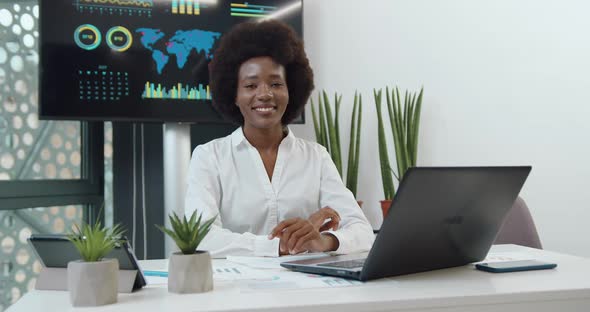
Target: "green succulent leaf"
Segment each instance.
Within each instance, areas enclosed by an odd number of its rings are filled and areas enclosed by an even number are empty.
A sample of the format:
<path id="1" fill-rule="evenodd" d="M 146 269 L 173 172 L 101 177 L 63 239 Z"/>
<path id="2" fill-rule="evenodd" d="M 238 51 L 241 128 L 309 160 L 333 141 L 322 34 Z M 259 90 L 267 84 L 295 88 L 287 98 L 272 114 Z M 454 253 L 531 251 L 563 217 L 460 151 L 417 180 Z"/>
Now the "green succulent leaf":
<path id="1" fill-rule="evenodd" d="M 121 244 L 124 231 L 119 224 L 116 225 L 111 228 L 103 227 L 100 221 L 98 219 L 94 224 L 82 223 L 81 225 L 75 224 L 72 232 L 67 235 L 68 240 L 73 243 L 76 249 L 79 253 L 83 261 L 90 262 L 94 262 L 102 260 L 112 249 Z"/>
<path id="2" fill-rule="evenodd" d="M 186 214 L 181 220 L 174 211 L 169 217 L 172 229 L 169 229 L 159 225 L 155 226 L 165 234 L 171 237 L 183 254 L 195 254 L 200 243 L 209 232 L 213 223 L 218 215 L 216 215 L 202 224 L 202 214 L 197 215 L 195 210 L 187 220 Z"/>

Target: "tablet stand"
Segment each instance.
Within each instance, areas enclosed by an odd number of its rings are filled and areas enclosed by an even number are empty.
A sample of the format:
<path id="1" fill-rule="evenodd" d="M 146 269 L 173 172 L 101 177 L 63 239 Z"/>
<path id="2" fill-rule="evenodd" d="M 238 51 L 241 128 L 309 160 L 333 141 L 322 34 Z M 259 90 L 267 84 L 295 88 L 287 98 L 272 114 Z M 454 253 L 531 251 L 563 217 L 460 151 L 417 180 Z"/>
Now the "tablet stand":
<path id="1" fill-rule="evenodd" d="M 67 268 L 53 268 L 43 267 L 38 277 L 35 285 L 35 289 L 40 290 L 68 290 L 67 283 Z M 137 270 L 119 270 L 118 281 L 118 293 L 130 293 L 135 290 L 141 288 L 141 284 L 137 280 Z"/>

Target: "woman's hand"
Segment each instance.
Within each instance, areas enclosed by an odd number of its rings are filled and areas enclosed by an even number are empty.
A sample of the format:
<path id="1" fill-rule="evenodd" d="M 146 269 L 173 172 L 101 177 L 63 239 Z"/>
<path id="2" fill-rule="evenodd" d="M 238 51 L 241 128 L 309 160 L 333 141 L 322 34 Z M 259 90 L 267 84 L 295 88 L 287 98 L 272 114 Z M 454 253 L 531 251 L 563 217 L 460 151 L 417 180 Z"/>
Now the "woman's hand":
<path id="1" fill-rule="evenodd" d="M 340 217 L 338 213 L 333 209 L 327 206 L 320 209 L 316 212 L 311 215 L 308 219 L 314 226 L 319 232 L 322 232 L 330 229 L 337 230 L 340 222 Z M 325 221 L 330 220 L 327 222 Z"/>
<path id="2" fill-rule="evenodd" d="M 334 235 L 329 233 L 320 234 L 320 239 L 308 242 L 304 247 L 307 250 L 314 252 L 321 252 L 334 251 L 338 249 L 339 245 L 339 241 Z"/>
<path id="3" fill-rule="evenodd" d="M 320 233 L 312 224 L 309 220 L 298 218 L 291 218 L 283 221 L 276 226 L 271 232 L 268 239 L 272 239 L 276 237 L 280 237 L 279 253 L 280 255 L 295 254 L 306 251 L 304 245 L 309 242 L 320 239 Z"/>
<path id="4" fill-rule="evenodd" d="M 330 234 L 320 235 L 319 230 L 308 220 L 297 218 L 293 218 L 281 222 L 274 228 L 269 236 L 269 240 L 276 237 L 280 238 L 279 255 L 297 254 L 305 251 L 318 252 L 332 251 L 338 248 L 339 243 L 336 237 Z"/>

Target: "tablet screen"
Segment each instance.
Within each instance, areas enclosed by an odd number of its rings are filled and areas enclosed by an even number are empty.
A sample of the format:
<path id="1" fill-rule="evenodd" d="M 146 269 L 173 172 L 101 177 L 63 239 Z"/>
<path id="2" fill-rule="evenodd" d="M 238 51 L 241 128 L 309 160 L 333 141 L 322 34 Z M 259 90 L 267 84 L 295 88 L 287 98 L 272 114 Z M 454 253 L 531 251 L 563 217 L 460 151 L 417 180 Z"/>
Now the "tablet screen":
<path id="1" fill-rule="evenodd" d="M 67 268 L 68 262 L 82 259 L 80 255 L 73 243 L 63 236 L 32 236 L 29 240 L 33 246 L 40 260 L 45 267 L 62 268 Z M 119 260 L 119 268 L 125 270 L 130 270 L 139 269 L 132 262 L 130 258 L 132 257 L 125 251 L 124 247 L 116 247 L 104 258 L 113 258 Z"/>
<path id="2" fill-rule="evenodd" d="M 67 268 L 68 262 L 73 261 L 80 260 L 81 256 L 75 247 L 73 243 L 69 241 L 65 235 L 45 235 L 33 234 L 28 240 L 37 256 L 43 265 L 50 268 Z M 146 285 L 145 279 L 131 248 L 126 238 L 121 247 L 114 248 L 105 258 L 113 258 L 118 260 L 119 264 L 119 269 L 124 270 L 138 270 L 134 284 L 134 289 L 138 289 Z"/>

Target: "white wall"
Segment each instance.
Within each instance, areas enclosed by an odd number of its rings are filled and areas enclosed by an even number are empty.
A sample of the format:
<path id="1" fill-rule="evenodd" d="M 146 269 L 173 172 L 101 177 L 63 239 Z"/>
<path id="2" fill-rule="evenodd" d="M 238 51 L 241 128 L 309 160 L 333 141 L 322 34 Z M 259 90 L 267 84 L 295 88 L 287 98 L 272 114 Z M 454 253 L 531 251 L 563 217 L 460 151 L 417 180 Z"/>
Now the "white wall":
<path id="1" fill-rule="evenodd" d="M 582 0 L 444 0 L 363 0 L 305 0 L 304 5 L 304 23 L 306 48 L 315 72 L 316 89 L 343 92 L 343 110 L 351 109 L 353 92 L 356 88 L 364 94 L 364 120 L 358 197 L 365 201 L 364 209 L 375 229 L 382 223 L 377 201 L 383 197 L 377 156 L 375 108 L 371 88 L 396 84 L 403 88 L 418 89 L 423 84 L 425 88 L 418 160 L 420 165 L 533 165 L 533 170 L 521 194 L 529 205 L 546 249 L 590 257 L 590 165 L 590 17 L 590 2 Z M 302 126 L 294 126 L 294 130 L 299 136 L 314 140 L 312 123 Z M 348 139 L 344 138 L 343 146 L 347 146 Z"/>

